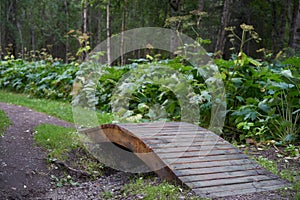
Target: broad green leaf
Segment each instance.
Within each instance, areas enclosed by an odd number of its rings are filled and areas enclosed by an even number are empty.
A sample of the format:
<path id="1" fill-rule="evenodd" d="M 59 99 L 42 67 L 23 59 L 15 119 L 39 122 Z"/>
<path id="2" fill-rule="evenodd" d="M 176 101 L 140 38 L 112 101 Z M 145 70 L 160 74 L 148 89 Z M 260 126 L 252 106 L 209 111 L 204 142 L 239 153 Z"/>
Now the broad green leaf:
<path id="1" fill-rule="evenodd" d="M 252 59 L 253 58 L 248 57 L 248 61 L 252 64 L 257 67 L 263 65 L 261 63 L 256 60 Z"/>
<path id="2" fill-rule="evenodd" d="M 288 78 L 294 78 L 290 69 L 286 70 L 282 70 L 281 73 L 282 75 Z"/>
<path id="3" fill-rule="evenodd" d="M 270 107 L 266 104 L 266 100 L 263 101 L 258 104 L 258 108 L 262 110 L 263 112 L 268 113 L 270 109 Z"/>

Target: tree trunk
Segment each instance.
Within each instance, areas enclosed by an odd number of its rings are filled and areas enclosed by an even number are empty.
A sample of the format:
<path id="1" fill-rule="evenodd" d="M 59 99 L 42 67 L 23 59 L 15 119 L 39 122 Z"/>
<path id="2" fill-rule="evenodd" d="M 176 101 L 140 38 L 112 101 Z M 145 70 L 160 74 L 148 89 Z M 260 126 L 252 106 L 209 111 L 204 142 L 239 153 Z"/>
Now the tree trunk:
<path id="1" fill-rule="evenodd" d="M 82 19 L 83 21 L 83 25 L 82 32 L 84 36 L 87 35 L 87 0 L 84 0 L 83 3 L 83 17 L 82 15 L 83 19 Z M 83 40 L 82 46 L 84 49 L 87 45 L 87 39 L 86 41 L 85 36 Z M 86 60 L 85 59 L 87 55 L 87 52 L 84 50 L 82 53 L 82 60 Z"/>
<path id="2" fill-rule="evenodd" d="M 232 4 L 233 4 L 233 0 L 224 0 L 223 13 L 222 11 L 221 25 L 219 29 L 217 43 L 216 42 L 215 52 L 221 52 L 222 55 L 224 55 L 224 52 L 226 40 L 225 33 L 225 29 L 229 24 L 230 16 L 231 12 L 230 12 Z"/>
<path id="3" fill-rule="evenodd" d="M 69 14 L 68 1 L 66 0 L 64 0 L 65 9 L 66 21 L 66 31 L 64 32 L 68 33 L 69 31 Z M 66 38 L 65 51 L 65 61 L 68 65 L 68 61 L 69 45 L 69 34 L 66 34 Z"/>
<path id="4" fill-rule="evenodd" d="M 24 59 L 24 48 L 23 37 L 20 23 L 18 22 L 20 21 L 15 22 L 17 23 L 17 27 L 19 34 L 20 41 L 21 51 L 21 58 Z"/>
<path id="5" fill-rule="evenodd" d="M 17 25 L 16 23 L 17 21 L 17 15 L 16 17 L 17 9 L 17 1 L 15 0 L 9 1 L 7 13 L 6 19 L 7 17 L 7 24 L 6 22 L 7 28 L 6 26 L 7 34 L 7 39 L 6 37 L 7 44 L 9 47 L 9 52 L 7 53 L 14 55 L 12 56 L 17 57 L 17 43 L 15 37 Z"/>
<path id="6" fill-rule="evenodd" d="M 109 65 L 113 64 L 111 62 L 111 41 L 110 43 L 111 39 L 110 41 L 111 32 L 110 27 L 111 29 L 110 24 L 110 0 L 108 0 L 106 8 L 107 8 L 107 61 L 108 65 Z"/>
<path id="7" fill-rule="evenodd" d="M 281 12 L 280 21 L 279 26 L 280 24 L 279 31 L 278 44 L 278 49 L 280 49 L 284 48 L 285 44 L 285 40 L 286 26 L 288 13 L 288 9 L 287 11 L 289 5 L 287 0 L 282 0 L 281 5 Z"/>
<path id="8" fill-rule="evenodd" d="M 0 1 L 0 62 L 2 59 L 3 51 L 2 36 L 2 31 L 3 29 L 2 24 L 4 23 L 3 19 L 2 15 L 3 17 L 3 13 L 2 13 L 4 9 L 3 8 L 4 6 L 2 5 L 2 1 Z"/>
<path id="9" fill-rule="evenodd" d="M 35 25 L 34 20 L 33 9 L 33 5 L 31 5 L 30 12 L 30 21 L 31 23 L 30 28 L 31 44 L 33 54 L 33 58 L 35 61 Z"/>
<path id="10" fill-rule="evenodd" d="M 122 26 L 121 41 L 121 46 L 120 50 L 121 56 L 121 64 L 122 66 L 125 65 L 125 61 L 124 48 L 124 37 L 125 25 L 126 9 L 126 0 L 124 0 L 123 10 L 122 17 Z"/>
<path id="11" fill-rule="evenodd" d="M 101 41 L 101 22 L 102 12 L 100 6 L 97 11 L 98 11 L 97 24 L 97 43 L 98 45 Z"/>
<path id="12" fill-rule="evenodd" d="M 289 44 L 291 48 L 295 49 L 295 50 L 300 48 L 300 0 L 295 0 L 294 3 L 293 16 L 292 20 L 291 25 L 290 39 Z"/>
<path id="13" fill-rule="evenodd" d="M 204 10 L 204 2 L 205 4 L 204 0 L 199 0 L 198 10 L 201 12 L 205 11 Z M 201 18 L 203 17 L 199 16 L 198 20 L 197 25 L 200 30 L 201 27 Z"/>

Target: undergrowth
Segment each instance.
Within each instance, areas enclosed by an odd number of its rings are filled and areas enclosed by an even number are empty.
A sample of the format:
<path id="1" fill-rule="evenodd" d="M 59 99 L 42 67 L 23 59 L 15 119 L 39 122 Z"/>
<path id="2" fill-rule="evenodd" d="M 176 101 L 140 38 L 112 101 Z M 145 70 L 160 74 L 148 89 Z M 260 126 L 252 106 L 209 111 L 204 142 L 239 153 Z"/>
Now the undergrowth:
<path id="1" fill-rule="evenodd" d="M 178 186 L 167 183 L 169 182 L 163 181 L 163 182 L 156 185 L 151 184 L 148 180 L 143 177 L 139 177 L 123 187 L 123 195 L 126 196 L 129 194 L 137 195 L 141 195 L 139 197 L 146 200 L 175 200 L 184 198 L 188 198 L 187 197 L 186 194 L 182 194 L 183 189 Z M 196 196 L 189 196 L 188 199 L 195 200 L 196 200 L 204 199 Z M 110 194 L 105 194 L 108 195 Z"/>
<path id="2" fill-rule="evenodd" d="M 65 159 L 66 153 L 67 153 L 80 146 L 80 142 L 76 129 L 72 128 L 66 128 L 58 126 L 47 124 L 41 124 L 35 128 L 35 133 L 34 138 L 37 144 L 48 150 L 50 158 L 54 158 Z"/>
<path id="3" fill-rule="evenodd" d="M 10 124 L 10 120 L 9 119 L 5 113 L 4 111 L 0 110 L 0 136 L 4 136 L 6 130 Z"/>
<path id="4" fill-rule="evenodd" d="M 296 198 L 297 200 L 300 199 L 300 172 L 298 171 L 287 169 L 279 170 L 275 161 L 269 160 L 269 159 L 262 156 L 260 156 L 255 159 L 255 160 L 266 169 L 274 174 L 275 174 L 286 180 L 290 181 L 292 184 L 291 189 L 295 191 L 296 193 Z"/>

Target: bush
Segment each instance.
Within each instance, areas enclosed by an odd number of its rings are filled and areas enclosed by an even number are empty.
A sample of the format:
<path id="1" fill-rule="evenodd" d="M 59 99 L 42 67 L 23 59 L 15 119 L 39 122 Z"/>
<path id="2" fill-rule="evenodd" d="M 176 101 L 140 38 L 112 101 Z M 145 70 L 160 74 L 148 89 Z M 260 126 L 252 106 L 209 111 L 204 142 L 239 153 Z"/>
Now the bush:
<path id="1" fill-rule="evenodd" d="M 0 62 L 0 88 L 16 92 L 22 92 L 39 97 L 51 99 L 55 99 L 70 100 L 70 94 L 72 87 L 73 81 L 75 78 L 75 74 L 78 70 L 78 66 L 74 63 L 69 64 L 65 64 L 58 62 L 51 63 L 45 61 L 27 62 L 23 60 L 17 59 L 19 60 L 9 60 Z"/>
<path id="2" fill-rule="evenodd" d="M 252 138 L 259 142 L 272 139 L 288 143 L 295 141 L 299 135 L 300 129 L 299 125 L 300 109 L 300 82 L 298 58 L 290 58 L 282 62 L 277 61 L 257 63 L 250 62 L 248 59 L 253 60 L 245 55 L 243 58 L 236 58 L 230 61 L 220 60 L 215 60 L 219 66 L 224 78 L 226 89 L 228 108 L 227 126 L 234 127 L 239 134 L 235 135 L 235 139 L 242 141 L 247 138 Z M 241 59 L 245 60 L 240 63 Z"/>

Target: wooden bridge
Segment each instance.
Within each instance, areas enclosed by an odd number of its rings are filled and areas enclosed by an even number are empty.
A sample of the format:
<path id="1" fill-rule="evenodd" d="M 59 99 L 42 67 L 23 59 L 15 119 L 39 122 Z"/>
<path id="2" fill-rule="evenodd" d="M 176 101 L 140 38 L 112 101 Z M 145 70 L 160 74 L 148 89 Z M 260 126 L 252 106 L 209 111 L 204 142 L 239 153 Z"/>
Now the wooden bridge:
<path id="1" fill-rule="evenodd" d="M 220 197 L 272 190 L 288 186 L 287 182 L 272 174 L 259 165 L 228 142 L 212 132 L 198 126 L 192 124 L 181 122 L 175 122 L 157 123 L 123 124 L 109 124 L 83 131 L 86 135 L 91 136 L 93 140 L 99 137 L 104 138 L 133 152 L 153 171 L 161 177 L 170 181 L 174 181 L 190 188 L 198 195 L 202 197 Z M 149 157 L 148 153 L 152 153 Z"/>

